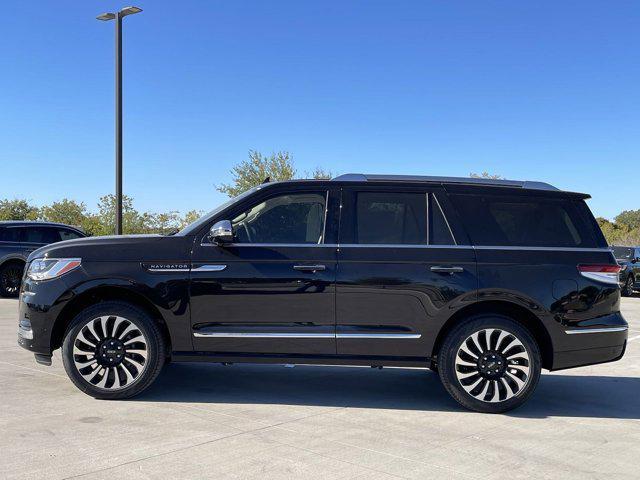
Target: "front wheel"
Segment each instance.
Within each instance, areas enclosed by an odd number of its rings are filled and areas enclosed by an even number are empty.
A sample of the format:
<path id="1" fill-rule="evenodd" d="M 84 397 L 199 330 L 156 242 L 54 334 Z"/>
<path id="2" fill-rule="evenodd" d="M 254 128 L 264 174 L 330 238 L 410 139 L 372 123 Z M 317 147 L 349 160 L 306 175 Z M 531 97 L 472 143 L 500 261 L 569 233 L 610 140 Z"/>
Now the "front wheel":
<path id="1" fill-rule="evenodd" d="M 142 310 L 123 302 L 104 302 L 85 309 L 76 316 L 68 329 L 63 343 L 62 354 L 64 367 L 69 377 L 80 390 L 96 398 L 103 399 L 121 399 L 133 397 L 147 388 L 159 374 L 164 362 L 164 340 L 160 331 L 153 320 Z"/>
<path id="2" fill-rule="evenodd" d="M 447 335 L 439 354 L 439 374 L 444 387 L 454 399 L 467 408 L 475 411 L 487 413 L 499 413 L 511 410 L 523 404 L 534 391 L 540 377 L 541 359 L 539 348 L 529 331 L 516 322 L 507 317 L 496 315 L 482 315 L 473 317 L 456 327 Z"/>
<path id="3" fill-rule="evenodd" d="M 5 297 L 14 297 L 18 296 L 24 267 L 21 263 L 15 262 L 10 262 L 0 267 L 0 296 Z"/>

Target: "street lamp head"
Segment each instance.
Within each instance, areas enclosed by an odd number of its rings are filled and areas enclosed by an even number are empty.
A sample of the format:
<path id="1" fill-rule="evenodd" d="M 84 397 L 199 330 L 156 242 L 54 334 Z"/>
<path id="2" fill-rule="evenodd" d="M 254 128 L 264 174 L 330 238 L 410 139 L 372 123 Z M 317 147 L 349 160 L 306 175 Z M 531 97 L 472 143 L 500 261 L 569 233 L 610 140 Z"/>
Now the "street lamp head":
<path id="1" fill-rule="evenodd" d="M 121 11 L 120 9 L 120 14 L 121 16 L 125 16 L 135 14 L 141 12 L 142 10 L 141 8 L 133 6 L 127 6 L 129 7 L 124 7 Z"/>
<path id="2" fill-rule="evenodd" d="M 107 21 L 111 20 L 115 18 L 115 14 L 113 13 L 108 12 L 98 15 L 96 18 L 99 20 L 103 21 Z"/>

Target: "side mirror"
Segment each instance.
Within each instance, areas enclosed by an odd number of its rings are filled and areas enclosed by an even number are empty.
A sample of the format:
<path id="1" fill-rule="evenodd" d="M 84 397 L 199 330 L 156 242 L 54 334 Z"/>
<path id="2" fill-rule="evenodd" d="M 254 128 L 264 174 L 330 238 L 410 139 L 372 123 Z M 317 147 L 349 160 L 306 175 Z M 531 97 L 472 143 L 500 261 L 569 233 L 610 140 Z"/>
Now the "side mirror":
<path id="1" fill-rule="evenodd" d="M 231 243 L 233 240 L 232 223 L 228 220 L 222 220 L 215 223 L 210 229 L 209 236 L 212 240 L 214 242 L 218 244 Z"/>

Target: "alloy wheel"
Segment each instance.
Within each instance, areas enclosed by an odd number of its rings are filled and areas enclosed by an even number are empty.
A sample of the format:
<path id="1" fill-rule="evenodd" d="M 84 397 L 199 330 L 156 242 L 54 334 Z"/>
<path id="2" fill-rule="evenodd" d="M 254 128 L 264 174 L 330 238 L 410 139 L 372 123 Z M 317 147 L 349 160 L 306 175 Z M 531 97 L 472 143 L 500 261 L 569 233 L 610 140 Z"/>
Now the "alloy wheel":
<path id="1" fill-rule="evenodd" d="M 0 277 L 0 281 L 2 288 L 7 294 L 11 295 L 15 295 L 18 293 L 20 286 L 22 274 L 22 270 L 18 267 L 11 266 L 4 269 Z"/>
<path id="2" fill-rule="evenodd" d="M 509 400 L 524 390 L 530 380 L 530 358 L 529 353 L 524 345 L 513 333 L 497 328 L 488 328 L 477 331 L 466 338 L 459 347 L 455 360 L 455 371 L 457 379 L 462 387 L 468 394 L 481 401 L 494 403 Z"/>
<path id="3" fill-rule="evenodd" d="M 128 387 L 138 379 L 147 367 L 148 353 L 147 338 L 136 324 L 126 318 L 114 315 L 97 317 L 87 322 L 79 331 L 74 341 L 73 348 L 73 359 L 75 367 L 84 379 L 96 387 L 108 390 L 116 390 Z"/>

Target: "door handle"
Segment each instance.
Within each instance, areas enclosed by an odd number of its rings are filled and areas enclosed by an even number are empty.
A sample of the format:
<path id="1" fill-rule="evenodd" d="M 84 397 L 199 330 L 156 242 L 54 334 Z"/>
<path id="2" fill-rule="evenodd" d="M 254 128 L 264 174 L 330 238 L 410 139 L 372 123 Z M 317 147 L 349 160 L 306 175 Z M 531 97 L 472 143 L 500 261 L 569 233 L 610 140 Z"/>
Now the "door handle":
<path id="1" fill-rule="evenodd" d="M 450 274 L 457 273 L 461 273 L 464 271 L 463 267 L 455 266 L 432 266 L 431 268 L 430 266 L 430 271 L 437 273 L 446 273 Z"/>
<path id="2" fill-rule="evenodd" d="M 293 268 L 294 270 L 301 271 L 310 272 L 323 271 L 327 268 L 326 267 L 325 265 L 294 265 Z"/>

